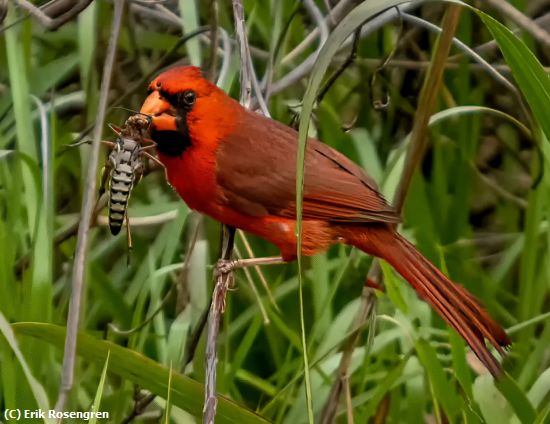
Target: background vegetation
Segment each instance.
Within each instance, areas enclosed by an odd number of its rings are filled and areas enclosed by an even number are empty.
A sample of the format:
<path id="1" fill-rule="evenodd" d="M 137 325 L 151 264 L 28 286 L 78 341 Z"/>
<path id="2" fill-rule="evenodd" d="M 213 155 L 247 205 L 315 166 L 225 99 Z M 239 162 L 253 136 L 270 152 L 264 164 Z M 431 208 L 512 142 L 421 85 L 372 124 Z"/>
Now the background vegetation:
<path id="1" fill-rule="evenodd" d="M 465 346 L 392 270 L 382 264 L 386 292 L 362 289 L 372 259 L 345 246 L 334 247 L 327 255 L 303 259 L 304 313 L 313 408 L 317 423 L 328 418 L 328 405 L 333 407 L 337 422 L 524 422 L 550 422 L 550 302 L 548 137 L 548 78 L 538 63 L 508 33 L 466 9 L 459 13 L 455 37 L 488 61 L 483 65 L 455 45 L 447 61 L 435 110 L 421 109 L 419 98 L 433 55 L 438 37 L 428 23 L 451 30 L 443 16 L 450 6 L 437 2 L 416 2 L 384 27 L 359 38 L 356 59 L 342 74 L 315 108 L 310 131 L 363 166 L 379 183 L 387 198 L 392 199 L 403 169 L 411 131 L 422 117 L 430 117 L 429 145 L 414 176 L 404 208 L 402 232 L 451 277 L 472 291 L 509 333 L 514 343 L 503 365 L 510 377 L 498 385 Z M 24 2 L 10 2 L 0 42 L 0 350 L 0 409 L 53 408 L 59 395 L 76 237 L 91 146 L 66 147 L 76 140 L 89 139 L 98 111 L 100 88 L 113 18 L 113 3 L 97 0 L 54 31 L 27 13 Z M 212 291 L 211 266 L 219 255 L 220 224 L 195 216 L 165 183 L 163 173 L 152 169 L 131 195 L 133 249 L 128 266 L 126 237 L 110 235 L 103 209 L 89 233 L 79 349 L 74 385 L 64 409 L 110 411 L 110 422 L 193 422 L 202 412 L 205 337 L 194 338 Z M 229 292 L 218 343 L 218 391 L 226 397 L 219 400 L 219 422 L 266 422 L 302 423 L 308 421 L 301 339 L 297 267 L 293 264 L 262 269 L 268 289 L 256 270 L 237 272 L 234 290 Z M 109 92 L 106 121 L 121 126 L 131 112 L 113 106 L 138 110 L 146 94 L 147 83 L 158 70 L 175 63 L 202 65 L 225 90 L 239 97 L 239 62 L 230 0 L 162 2 L 126 1 Z M 319 44 L 359 1 L 245 1 L 244 7 L 253 63 L 273 118 L 291 124 L 299 112 Z M 471 3 L 515 31 L 544 65 L 547 61 L 550 42 L 548 27 L 549 0 L 493 0 Z M 276 249 L 250 236 L 250 249 L 237 235 L 236 252 L 244 257 L 276 254 Z M 329 75 L 347 60 L 350 40 L 331 60 Z M 374 304 L 368 294 L 376 293 L 376 311 L 359 319 L 367 304 Z M 211 53 L 212 25 L 217 29 L 218 47 L 215 61 Z M 350 359 L 343 379 L 338 371 L 344 352 Z M 354 344 L 345 341 L 355 328 L 361 328 Z M 338 383 L 342 394 L 335 399 L 328 395 Z M 104 124 L 102 137 L 113 140 L 115 136 Z M 204 28 L 199 37 L 182 38 Z M 497 36 L 506 60 L 492 39 Z"/>

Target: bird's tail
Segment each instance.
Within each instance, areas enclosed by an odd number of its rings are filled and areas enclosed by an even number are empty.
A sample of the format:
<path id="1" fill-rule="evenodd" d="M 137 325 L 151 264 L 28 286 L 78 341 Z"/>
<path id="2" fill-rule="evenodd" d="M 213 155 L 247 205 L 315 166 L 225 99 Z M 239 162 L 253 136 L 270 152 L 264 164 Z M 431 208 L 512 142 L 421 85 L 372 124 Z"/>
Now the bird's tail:
<path id="1" fill-rule="evenodd" d="M 349 236 L 345 238 L 348 244 L 353 245 L 369 254 L 382 258 L 393 266 L 409 283 L 421 297 L 429 303 L 447 323 L 455 329 L 464 339 L 493 376 L 497 377 L 502 374 L 501 365 L 488 349 L 485 343 L 486 338 L 502 355 L 506 354 L 504 348 L 511 343 L 503 329 L 465 288 L 451 281 L 410 243 L 389 227 L 385 226 L 370 227 L 368 232 L 356 228 L 350 229 Z"/>

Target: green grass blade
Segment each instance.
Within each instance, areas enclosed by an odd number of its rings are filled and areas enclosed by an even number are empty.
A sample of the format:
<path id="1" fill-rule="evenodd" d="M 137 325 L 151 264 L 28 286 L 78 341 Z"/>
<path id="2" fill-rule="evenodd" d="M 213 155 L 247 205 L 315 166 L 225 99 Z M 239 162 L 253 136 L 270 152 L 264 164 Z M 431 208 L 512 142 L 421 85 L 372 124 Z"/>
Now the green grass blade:
<path id="1" fill-rule="evenodd" d="M 548 399 L 550 395 L 550 368 L 547 368 L 544 372 L 540 374 L 539 378 L 538 378 L 530 389 L 527 395 L 528 398 L 535 407 L 542 405 L 544 399 Z"/>
<path id="2" fill-rule="evenodd" d="M 540 412 L 535 421 L 534 424 L 547 424 L 550 416 L 550 403 L 548 403 L 546 407 Z"/>
<path id="3" fill-rule="evenodd" d="M 163 420 L 165 424 L 169 424 L 170 422 L 171 409 L 172 403 L 171 404 L 172 383 L 173 371 L 172 364 L 170 363 L 168 379 L 168 384 L 167 395 L 164 414 L 164 420 Z"/>
<path id="4" fill-rule="evenodd" d="M 170 369 L 132 350 L 118 346 L 110 342 L 96 339 L 86 334 L 81 333 L 78 337 L 78 347 L 77 354 L 88 361 L 100 364 L 104 363 L 110 351 L 110 372 L 129 380 L 143 388 L 165 398 L 167 397 Z M 183 375 L 173 374 L 171 382 L 172 386 L 171 397 L 172 404 L 198 417 L 202 415 L 204 385 L 197 382 Z M 218 396 L 218 405 L 217 422 L 222 423 L 260 424 L 269 422 L 251 411 L 224 397 Z M 40 339 L 53 344 L 59 348 L 63 347 L 66 329 L 62 327 L 50 324 L 36 323 L 17 323 L 12 325 L 13 330 L 20 335 L 25 335 Z"/>
<path id="5" fill-rule="evenodd" d="M 195 31 L 199 26 L 198 2 L 195 0 L 179 0 L 178 2 L 180 10 L 183 28 L 184 33 L 189 33 Z M 187 49 L 192 65 L 197 66 L 201 66 L 201 46 L 198 37 L 195 37 L 186 43 Z"/>
<path id="6" fill-rule="evenodd" d="M 110 355 L 110 351 L 108 351 L 104 366 L 102 372 L 99 384 L 96 393 L 92 407 L 92 417 L 89 422 L 92 424 L 97 424 L 97 414 L 99 410 L 100 405 L 103 394 L 106 378 L 109 362 Z"/>
<path id="7" fill-rule="evenodd" d="M 420 360 L 426 370 L 429 379 L 433 388 L 436 399 L 440 402 L 445 414 L 450 422 L 457 422 L 457 418 L 464 406 L 462 400 L 458 395 L 454 387 L 445 375 L 444 370 L 437 357 L 435 351 L 429 343 L 423 339 L 419 339 L 416 343 L 416 349 Z"/>
<path id="8" fill-rule="evenodd" d="M 534 422 L 536 418 L 536 411 L 531 403 L 525 393 L 509 375 L 505 374 L 502 378 L 496 381 L 495 384 L 498 389 L 507 400 L 512 407 L 519 420 L 524 424 L 529 424 Z"/>
<path id="9" fill-rule="evenodd" d="M 509 421 L 511 411 L 506 401 L 502 395 L 495 387 L 492 377 L 488 375 L 478 376 L 473 385 L 473 395 L 481 410 L 481 413 L 487 424 L 501 424 Z"/>
<path id="10" fill-rule="evenodd" d="M 524 42 L 511 31 L 498 21 L 477 9 L 476 12 L 485 24 L 495 39 L 520 89 L 531 109 L 538 123 L 541 127 L 545 134 L 546 138 L 550 140 L 550 121 L 548 118 L 548 106 L 550 103 L 550 80 L 548 75 L 541 64 Z"/>
<path id="11" fill-rule="evenodd" d="M 51 228 L 49 228 L 47 216 L 49 211 L 45 211 L 41 201 L 41 195 L 40 182 L 35 180 L 29 167 L 23 166 L 22 171 L 24 190 L 24 200 L 27 212 L 29 235 L 33 243 L 32 256 L 33 260 L 32 273 L 32 294 L 28 299 L 28 319 L 46 321 L 50 321 L 51 309 L 52 252 L 51 245 Z M 6 31 L 5 35 L 10 85 L 12 97 L 17 139 L 17 145 L 20 151 L 32 159 L 33 163 L 40 163 L 39 155 L 33 126 L 28 124 L 31 116 L 31 101 L 30 92 L 23 40 L 19 26 L 15 26 Z M 14 19 L 13 8 L 9 9 L 7 25 Z"/>
<path id="12" fill-rule="evenodd" d="M 12 350 L 20 365 L 30 387 L 37 405 L 41 410 L 45 411 L 49 410 L 49 403 L 47 395 L 41 384 L 37 381 L 27 363 L 19 347 L 13 331 L 3 314 L 0 313 L 0 331 Z M 52 419 L 44 418 L 44 422 L 53 424 L 56 421 Z"/>

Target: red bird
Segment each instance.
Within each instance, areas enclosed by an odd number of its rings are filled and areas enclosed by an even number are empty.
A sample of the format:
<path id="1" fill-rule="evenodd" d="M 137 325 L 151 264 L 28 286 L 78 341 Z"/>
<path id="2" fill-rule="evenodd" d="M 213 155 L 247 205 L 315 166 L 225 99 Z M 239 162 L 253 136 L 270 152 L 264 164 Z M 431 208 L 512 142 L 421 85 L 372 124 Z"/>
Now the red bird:
<path id="1" fill-rule="evenodd" d="M 190 207 L 223 223 L 256 235 L 276 245 L 281 251 L 281 258 L 268 258 L 264 263 L 286 262 L 296 259 L 297 241 L 295 234 L 296 218 L 296 162 L 298 134 L 288 126 L 248 110 L 202 76 L 200 69 L 195 67 L 176 67 L 160 74 L 149 86 L 149 94 L 140 111 L 152 116 L 151 138 L 157 143 L 158 158 L 165 166 L 169 182 Z M 510 342 L 504 331 L 463 287 L 453 282 L 417 251 L 415 247 L 393 229 L 400 217 L 380 194 L 374 180 L 361 168 L 339 152 L 315 139 L 309 139 L 306 150 L 303 201 L 302 255 L 312 255 L 322 252 L 335 243 L 343 243 L 354 246 L 391 264 L 411 285 L 465 340 L 494 377 L 502 374 L 501 366 L 486 346 L 485 338 L 502 354 Z"/>

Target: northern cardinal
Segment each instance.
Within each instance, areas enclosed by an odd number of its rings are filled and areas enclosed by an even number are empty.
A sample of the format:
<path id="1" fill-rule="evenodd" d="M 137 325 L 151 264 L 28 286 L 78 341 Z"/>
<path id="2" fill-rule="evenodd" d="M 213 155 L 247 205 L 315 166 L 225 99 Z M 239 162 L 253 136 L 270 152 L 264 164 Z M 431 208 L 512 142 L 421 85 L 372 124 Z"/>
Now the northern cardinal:
<path id="1" fill-rule="evenodd" d="M 169 182 L 190 207 L 223 223 L 256 235 L 276 245 L 281 251 L 281 258 L 268 258 L 264 263 L 286 262 L 296 259 L 297 241 L 295 234 L 296 218 L 296 160 L 298 135 L 295 129 L 246 109 L 203 76 L 198 67 L 176 67 L 160 74 L 149 86 L 149 94 L 140 111 L 151 116 L 151 137 L 157 144 L 158 158 L 164 164 Z M 460 334 L 491 373 L 498 378 L 502 373 L 502 367 L 484 343 L 486 338 L 502 355 L 510 342 L 504 330 L 463 287 L 451 281 L 393 228 L 400 218 L 393 208 L 382 197 L 373 179 L 361 168 L 339 152 L 316 139 L 309 139 L 306 150 L 301 251 L 303 255 L 313 255 L 322 252 L 335 243 L 343 243 L 354 246 L 391 264 L 428 303 Z"/>

